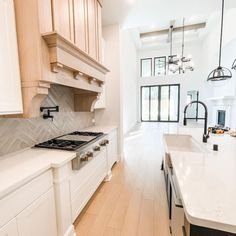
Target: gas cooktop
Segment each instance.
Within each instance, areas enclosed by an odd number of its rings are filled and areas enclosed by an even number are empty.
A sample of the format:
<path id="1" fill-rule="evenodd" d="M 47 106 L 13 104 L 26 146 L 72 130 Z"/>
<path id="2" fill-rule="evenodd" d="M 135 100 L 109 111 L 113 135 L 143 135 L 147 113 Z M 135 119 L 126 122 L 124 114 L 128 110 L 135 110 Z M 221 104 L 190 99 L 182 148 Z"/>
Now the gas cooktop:
<path id="1" fill-rule="evenodd" d="M 103 133 L 101 132 L 82 132 L 76 131 L 71 133 L 52 139 L 35 145 L 35 147 L 40 148 L 56 149 L 60 150 L 75 151 L 79 148 L 103 135 Z"/>

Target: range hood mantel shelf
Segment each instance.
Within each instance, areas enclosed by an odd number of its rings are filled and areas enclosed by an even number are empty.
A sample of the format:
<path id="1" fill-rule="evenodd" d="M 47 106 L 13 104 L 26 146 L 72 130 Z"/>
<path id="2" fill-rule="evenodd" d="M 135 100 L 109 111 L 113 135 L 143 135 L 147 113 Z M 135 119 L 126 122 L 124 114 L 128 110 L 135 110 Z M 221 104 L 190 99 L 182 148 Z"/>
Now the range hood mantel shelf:
<path id="1" fill-rule="evenodd" d="M 84 52 L 77 47 L 71 42 L 60 36 L 56 31 L 41 35 L 46 42 L 49 48 L 50 61 L 51 65 L 52 71 L 57 73 L 59 68 L 65 68 L 65 69 L 73 72 L 75 77 L 81 73 L 89 78 L 95 79 L 103 83 L 105 80 L 105 74 L 109 72 L 107 68 L 101 64 Z"/>

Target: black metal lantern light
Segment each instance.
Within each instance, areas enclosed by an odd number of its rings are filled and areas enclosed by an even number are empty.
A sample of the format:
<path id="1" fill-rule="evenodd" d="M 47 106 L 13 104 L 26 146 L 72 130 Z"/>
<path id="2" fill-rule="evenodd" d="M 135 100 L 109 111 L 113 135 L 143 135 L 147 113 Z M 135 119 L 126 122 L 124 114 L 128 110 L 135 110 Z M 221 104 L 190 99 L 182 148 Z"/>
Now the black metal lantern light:
<path id="1" fill-rule="evenodd" d="M 210 73 L 207 79 L 208 82 L 211 82 L 224 81 L 229 79 L 232 78 L 232 74 L 230 70 L 227 68 L 221 66 L 222 48 L 223 31 L 224 19 L 224 0 L 222 0 L 222 10 L 221 25 L 220 42 L 219 59 L 219 66 Z"/>

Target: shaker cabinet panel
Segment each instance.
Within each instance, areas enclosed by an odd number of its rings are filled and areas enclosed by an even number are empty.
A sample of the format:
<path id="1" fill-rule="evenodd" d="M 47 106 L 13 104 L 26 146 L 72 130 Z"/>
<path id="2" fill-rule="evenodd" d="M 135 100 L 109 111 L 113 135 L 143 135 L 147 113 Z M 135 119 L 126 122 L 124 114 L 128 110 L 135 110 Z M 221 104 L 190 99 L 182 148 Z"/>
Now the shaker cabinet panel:
<path id="1" fill-rule="evenodd" d="M 88 4 L 87 8 L 88 14 L 88 47 L 89 45 L 88 50 L 89 54 L 92 58 L 97 59 L 97 32 L 96 34 L 97 26 L 97 21 L 96 16 L 97 18 L 96 9 L 96 4 L 97 0 L 87 0 Z"/>
<path id="2" fill-rule="evenodd" d="M 85 52 L 88 52 L 88 40 L 87 21 L 87 0 L 74 0 L 74 18 L 75 36 L 75 43 L 77 47 Z"/>
<path id="3" fill-rule="evenodd" d="M 11 114 L 18 114 L 23 112 L 20 78 L 19 62 L 17 41 L 16 30 L 15 16 L 14 5 L 13 0 L 0 0 L 0 53 L 0 111 L 0 115 Z"/>
<path id="4" fill-rule="evenodd" d="M 12 220 L 7 224 L 1 228 L 0 229 L 0 236 L 18 236 L 17 225 L 16 219 L 15 218 Z"/>
<path id="5" fill-rule="evenodd" d="M 72 0 L 52 0 L 53 18 L 53 30 L 57 32 L 66 39 L 70 41 L 74 41 L 73 19 L 73 4 Z"/>
<path id="6" fill-rule="evenodd" d="M 97 10 L 97 59 L 101 64 L 103 61 L 102 54 L 103 56 L 102 47 L 102 42 L 103 44 L 102 39 L 102 8 L 98 0 L 96 4 Z"/>
<path id="7" fill-rule="evenodd" d="M 17 222 L 18 226 L 19 236 L 55 236 L 57 235 L 56 222 L 54 195 L 53 189 L 51 189 L 19 214 L 17 217 Z"/>
<path id="8" fill-rule="evenodd" d="M 38 10 L 39 24 L 40 32 L 41 34 L 51 32 L 53 30 L 52 27 L 52 13 L 51 0 L 38 0 Z"/>

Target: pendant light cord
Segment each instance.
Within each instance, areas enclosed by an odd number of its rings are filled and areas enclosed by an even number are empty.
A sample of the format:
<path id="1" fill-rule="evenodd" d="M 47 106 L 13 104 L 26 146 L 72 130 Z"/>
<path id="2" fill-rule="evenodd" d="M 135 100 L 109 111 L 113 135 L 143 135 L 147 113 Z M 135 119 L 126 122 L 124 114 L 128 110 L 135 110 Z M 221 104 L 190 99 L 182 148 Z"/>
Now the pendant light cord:
<path id="1" fill-rule="evenodd" d="M 172 42 L 172 38 L 173 26 L 171 24 L 171 28 L 170 31 L 171 29 L 170 36 L 171 43 L 170 46 L 170 56 L 172 56 L 172 45 L 173 47 Z"/>
<path id="2" fill-rule="evenodd" d="M 219 59 L 219 68 L 221 65 L 222 50 L 223 31 L 223 28 L 224 24 L 223 26 L 224 18 L 224 0 L 222 0 L 222 8 L 221 23 L 221 31 L 220 40 L 220 44 Z"/>
<path id="3" fill-rule="evenodd" d="M 183 31 L 181 32 L 183 32 L 182 37 L 182 60 L 184 56 L 184 42 L 185 38 L 184 34 L 185 28 L 185 18 L 183 18 L 183 29 L 182 27 Z"/>

